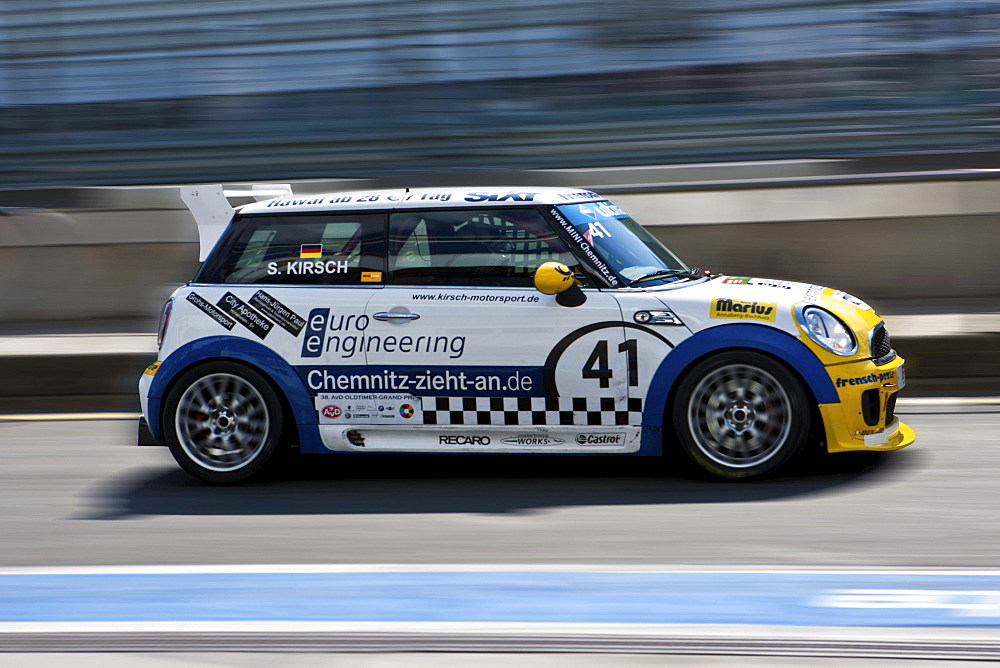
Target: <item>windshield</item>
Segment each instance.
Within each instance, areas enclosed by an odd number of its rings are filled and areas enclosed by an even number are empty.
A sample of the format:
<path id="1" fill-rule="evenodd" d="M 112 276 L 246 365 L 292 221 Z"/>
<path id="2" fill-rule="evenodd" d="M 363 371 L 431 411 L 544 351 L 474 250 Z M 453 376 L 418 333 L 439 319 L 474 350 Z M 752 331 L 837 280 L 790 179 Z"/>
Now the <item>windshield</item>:
<path id="1" fill-rule="evenodd" d="M 603 259 L 615 273 L 631 282 L 643 279 L 644 284 L 688 279 L 671 272 L 686 272 L 690 269 L 651 234 L 611 202 L 603 201 L 575 204 L 560 205 L 556 207 Z"/>

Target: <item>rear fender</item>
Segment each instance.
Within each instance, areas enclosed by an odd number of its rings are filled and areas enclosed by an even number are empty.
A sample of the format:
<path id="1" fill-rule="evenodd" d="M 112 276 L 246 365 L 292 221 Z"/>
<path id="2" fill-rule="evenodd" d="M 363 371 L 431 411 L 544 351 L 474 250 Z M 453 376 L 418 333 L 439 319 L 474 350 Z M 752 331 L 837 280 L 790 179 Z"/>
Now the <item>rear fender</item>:
<path id="1" fill-rule="evenodd" d="M 236 360 L 256 368 L 269 377 L 283 395 L 298 427 L 300 443 L 304 450 L 320 442 L 313 399 L 291 365 L 274 351 L 261 344 L 242 338 L 227 336 L 214 336 L 196 340 L 181 346 L 164 359 L 149 388 L 147 421 L 151 434 L 158 439 L 163 439 L 162 413 L 164 400 L 175 378 L 189 368 L 214 359 Z"/>

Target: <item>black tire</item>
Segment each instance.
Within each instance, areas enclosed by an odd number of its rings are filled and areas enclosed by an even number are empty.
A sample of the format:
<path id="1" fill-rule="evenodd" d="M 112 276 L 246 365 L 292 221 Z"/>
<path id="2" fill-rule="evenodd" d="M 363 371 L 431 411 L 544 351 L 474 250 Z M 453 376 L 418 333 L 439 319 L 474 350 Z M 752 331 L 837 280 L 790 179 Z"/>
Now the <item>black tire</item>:
<path id="1" fill-rule="evenodd" d="M 809 395 L 801 380 L 783 364 L 763 354 L 751 351 L 732 351 L 711 356 L 695 365 L 680 382 L 671 407 L 670 416 L 676 441 L 686 456 L 705 472 L 717 477 L 731 480 L 753 478 L 774 472 L 794 458 L 802 450 L 810 432 L 811 415 Z"/>
<path id="2" fill-rule="evenodd" d="M 198 366 L 181 375 L 168 394 L 164 411 L 164 432 L 171 454 L 185 471 L 202 481 L 214 484 L 232 484 L 259 477 L 286 447 L 281 443 L 284 426 L 284 416 L 278 396 L 265 377 L 251 368 L 233 362 L 217 361 Z"/>

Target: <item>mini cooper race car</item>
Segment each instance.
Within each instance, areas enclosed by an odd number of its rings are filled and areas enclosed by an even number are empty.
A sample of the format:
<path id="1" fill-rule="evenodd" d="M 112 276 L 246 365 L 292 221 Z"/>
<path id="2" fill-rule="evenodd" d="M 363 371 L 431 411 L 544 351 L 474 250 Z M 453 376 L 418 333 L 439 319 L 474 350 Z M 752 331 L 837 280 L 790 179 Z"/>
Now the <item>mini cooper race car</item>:
<path id="1" fill-rule="evenodd" d="M 139 444 L 166 444 L 183 469 L 207 483 L 233 483 L 257 476 L 296 445 L 304 453 L 510 453 L 656 456 L 677 449 L 711 475 L 734 480 L 771 473 L 813 446 L 831 452 L 896 450 L 914 442 L 914 432 L 893 415 L 897 394 L 905 382 L 903 360 L 895 354 L 882 321 L 868 305 L 851 295 L 821 286 L 764 278 L 709 275 L 692 270 L 618 207 L 592 191 L 560 188 L 406 189 L 275 197 L 263 187 L 251 192 L 264 199 L 232 210 L 220 185 L 181 189 L 199 227 L 203 264 L 194 281 L 176 290 L 164 307 L 159 330 L 159 357 L 141 376 Z"/>

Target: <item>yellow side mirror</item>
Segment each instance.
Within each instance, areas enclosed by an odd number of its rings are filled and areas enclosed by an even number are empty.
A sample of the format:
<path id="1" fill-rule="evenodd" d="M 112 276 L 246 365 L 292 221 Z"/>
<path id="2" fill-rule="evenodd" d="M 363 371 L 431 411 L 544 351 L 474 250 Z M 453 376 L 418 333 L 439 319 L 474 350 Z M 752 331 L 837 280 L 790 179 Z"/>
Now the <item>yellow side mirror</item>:
<path id="1" fill-rule="evenodd" d="M 563 292 L 575 285 L 573 271 L 563 263 L 552 261 L 548 261 L 539 266 L 534 275 L 534 286 L 539 292 L 549 295 L 558 294 Z"/>

